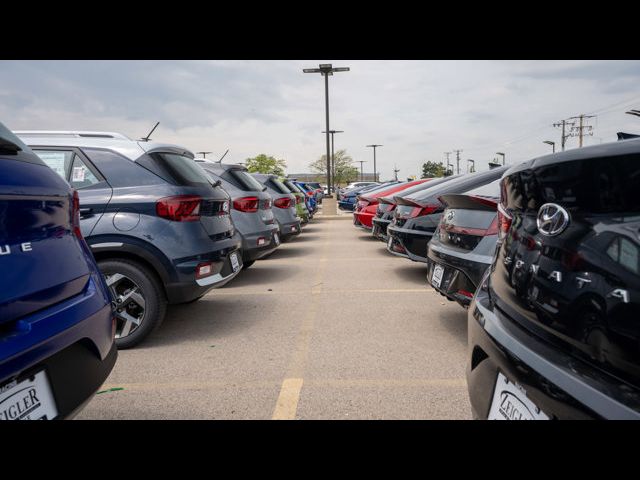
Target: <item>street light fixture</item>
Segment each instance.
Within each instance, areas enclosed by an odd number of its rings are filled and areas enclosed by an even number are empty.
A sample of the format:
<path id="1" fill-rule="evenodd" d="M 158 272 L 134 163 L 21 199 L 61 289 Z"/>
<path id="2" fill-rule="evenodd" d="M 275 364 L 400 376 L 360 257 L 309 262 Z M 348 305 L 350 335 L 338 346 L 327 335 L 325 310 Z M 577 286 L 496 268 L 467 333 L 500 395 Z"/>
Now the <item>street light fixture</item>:
<path id="1" fill-rule="evenodd" d="M 329 134 L 330 129 L 329 126 L 329 96 L 328 77 L 332 75 L 335 72 L 345 72 L 351 69 L 348 67 L 338 67 L 334 68 L 331 64 L 320 64 L 319 68 L 303 69 L 303 73 L 319 73 L 325 77 L 325 102 L 326 124 L 326 147 L 327 169 L 327 187 L 329 192 L 331 192 L 332 185 L 331 184 L 331 172 L 330 157 Z"/>
<path id="2" fill-rule="evenodd" d="M 555 153 L 555 142 L 546 140 L 542 143 L 548 144 L 552 146 L 552 153 Z"/>
<path id="3" fill-rule="evenodd" d="M 376 148 L 382 146 L 384 146 L 380 144 L 373 144 L 365 146 L 367 147 L 371 147 L 373 148 L 374 158 L 374 181 L 377 182 L 378 182 L 378 174 L 376 166 Z"/>
<path id="4" fill-rule="evenodd" d="M 344 131 L 332 130 L 328 131 L 331 135 L 331 169 L 333 181 L 334 190 L 337 190 L 335 178 L 336 170 L 335 164 L 334 145 L 334 134 L 337 133 L 344 133 Z M 329 194 L 331 194 L 331 190 L 328 190 Z M 326 131 L 321 132 L 326 134 Z"/>
<path id="5" fill-rule="evenodd" d="M 496 154 L 502 156 L 502 161 L 503 159 L 502 165 L 505 165 L 505 153 L 501 152 L 496 152 Z"/>

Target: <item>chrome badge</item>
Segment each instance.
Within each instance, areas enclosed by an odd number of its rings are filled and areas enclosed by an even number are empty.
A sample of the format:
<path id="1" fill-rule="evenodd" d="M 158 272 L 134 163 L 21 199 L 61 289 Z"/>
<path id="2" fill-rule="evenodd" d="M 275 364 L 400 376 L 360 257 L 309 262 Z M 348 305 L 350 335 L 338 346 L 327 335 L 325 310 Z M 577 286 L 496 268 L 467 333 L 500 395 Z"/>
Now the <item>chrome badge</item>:
<path id="1" fill-rule="evenodd" d="M 451 221 L 454 217 L 455 216 L 455 212 L 456 211 L 452 210 L 448 212 L 446 218 L 447 221 Z"/>
<path id="2" fill-rule="evenodd" d="M 549 236 L 554 236 L 559 234 L 565 230 L 569 224 L 570 220 L 569 213 L 562 207 L 553 203 L 548 203 L 541 206 L 538 212 L 537 219 L 537 226 L 540 233 Z"/>

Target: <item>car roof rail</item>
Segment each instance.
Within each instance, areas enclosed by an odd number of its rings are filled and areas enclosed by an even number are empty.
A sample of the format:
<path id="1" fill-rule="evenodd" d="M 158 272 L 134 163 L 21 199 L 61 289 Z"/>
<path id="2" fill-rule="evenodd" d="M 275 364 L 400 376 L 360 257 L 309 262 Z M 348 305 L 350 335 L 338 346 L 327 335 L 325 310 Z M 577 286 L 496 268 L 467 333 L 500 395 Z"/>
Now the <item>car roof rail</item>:
<path id="1" fill-rule="evenodd" d="M 54 137 L 90 138 L 120 139 L 125 140 L 132 140 L 123 134 L 115 132 L 91 131 L 60 131 L 38 130 L 17 130 L 13 132 L 20 136 Z"/>

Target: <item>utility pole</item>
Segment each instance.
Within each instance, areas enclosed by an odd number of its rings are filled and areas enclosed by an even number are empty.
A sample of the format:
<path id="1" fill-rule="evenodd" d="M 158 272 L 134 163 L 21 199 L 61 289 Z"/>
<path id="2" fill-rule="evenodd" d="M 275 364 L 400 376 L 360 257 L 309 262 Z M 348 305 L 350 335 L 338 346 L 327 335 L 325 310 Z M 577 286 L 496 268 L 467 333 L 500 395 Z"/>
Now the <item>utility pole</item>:
<path id="1" fill-rule="evenodd" d="M 584 125 L 584 118 L 594 118 L 594 115 L 589 116 L 582 114 L 575 117 L 570 117 L 570 119 L 579 119 L 579 127 L 573 126 L 572 125 L 571 132 L 577 132 L 575 133 L 570 133 L 569 136 L 579 136 L 579 148 L 583 147 L 583 136 L 585 135 L 584 131 L 587 131 L 586 135 L 593 136 L 593 127 L 590 125 Z"/>
<path id="2" fill-rule="evenodd" d="M 502 164 L 504 167 L 505 163 L 505 153 L 501 152 L 496 152 L 496 154 L 502 156 Z"/>
<path id="3" fill-rule="evenodd" d="M 566 127 L 567 125 L 571 126 L 575 125 L 575 122 L 570 122 L 566 120 L 562 120 L 558 122 L 553 124 L 554 127 L 562 127 L 561 142 L 561 147 L 563 152 L 565 150 L 565 146 L 566 140 L 570 135 L 566 133 Z"/>
<path id="4" fill-rule="evenodd" d="M 455 154 L 456 152 L 457 170 L 457 174 L 460 174 L 460 169 L 459 165 L 460 159 L 460 153 L 464 150 L 454 150 Z"/>
<path id="5" fill-rule="evenodd" d="M 474 173 L 475 171 L 475 161 L 472 159 L 467 159 L 467 173 Z M 469 169 L 469 163 L 471 163 L 471 169 Z"/>
<path id="6" fill-rule="evenodd" d="M 397 169 L 397 165 L 394 164 L 394 171 L 393 169 L 394 173 L 395 181 L 399 180 L 398 179 L 397 173 L 401 170 Z"/>
<path id="7" fill-rule="evenodd" d="M 363 163 L 366 163 L 366 161 L 356 161 L 361 164 L 360 173 L 360 180 L 362 183 L 363 179 Z"/>
<path id="8" fill-rule="evenodd" d="M 336 170 L 335 164 L 334 143 L 334 134 L 337 133 L 344 133 L 344 131 L 332 130 L 328 131 L 331 135 L 331 175 L 333 180 L 333 184 L 334 190 L 337 190 L 336 181 L 335 182 Z M 328 190 L 330 195 L 331 194 L 331 190 Z M 324 130 L 322 133 L 326 133 Z"/>

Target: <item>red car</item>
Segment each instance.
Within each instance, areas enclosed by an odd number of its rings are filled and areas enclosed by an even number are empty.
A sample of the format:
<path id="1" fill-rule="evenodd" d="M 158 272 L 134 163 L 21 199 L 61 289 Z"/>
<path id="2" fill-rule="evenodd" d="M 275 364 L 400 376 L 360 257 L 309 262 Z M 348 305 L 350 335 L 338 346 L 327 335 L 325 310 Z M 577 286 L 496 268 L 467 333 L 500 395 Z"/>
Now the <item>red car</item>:
<path id="1" fill-rule="evenodd" d="M 380 190 L 367 195 L 366 193 L 357 197 L 357 202 L 354 209 L 354 225 L 370 230 L 373 226 L 372 221 L 375 216 L 378 203 L 378 198 L 391 195 L 416 185 L 432 180 L 431 178 L 427 178 L 396 184 L 387 189 Z"/>

